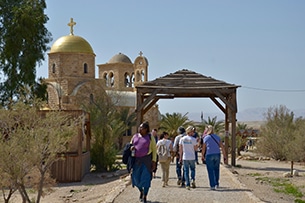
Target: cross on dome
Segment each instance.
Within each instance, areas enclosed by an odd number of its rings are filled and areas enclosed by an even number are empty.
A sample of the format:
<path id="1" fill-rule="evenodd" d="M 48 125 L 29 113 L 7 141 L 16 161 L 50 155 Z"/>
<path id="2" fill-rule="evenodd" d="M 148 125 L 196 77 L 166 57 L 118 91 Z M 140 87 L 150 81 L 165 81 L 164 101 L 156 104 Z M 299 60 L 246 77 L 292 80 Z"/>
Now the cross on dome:
<path id="1" fill-rule="evenodd" d="M 74 35 L 73 30 L 73 26 L 77 25 L 75 24 L 77 23 L 73 21 L 73 18 L 70 18 L 70 22 L 66 25 L 70 26 L 70 35 Z"/>

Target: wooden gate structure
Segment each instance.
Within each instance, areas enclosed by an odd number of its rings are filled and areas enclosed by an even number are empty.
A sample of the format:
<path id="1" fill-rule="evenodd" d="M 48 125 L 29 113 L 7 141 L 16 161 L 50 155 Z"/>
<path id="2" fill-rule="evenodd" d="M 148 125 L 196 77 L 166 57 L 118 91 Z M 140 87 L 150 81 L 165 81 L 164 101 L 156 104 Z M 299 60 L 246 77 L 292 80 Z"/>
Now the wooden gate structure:
<path id="1" fill-rule="evenodd" d="M 63 158 L 55 162 L 54 162 L 51 168 L 51 173 L 52 177 L 56 179 L 56 181 L 61 182 L 77 182 L 81 181 L 86 174 L 90 172 L 90 141 L 91 137 L 90 118 L 90 114 L 81 110 L 61 110 L 61 114 L 62 113 L 72 118 L 77 118 L 82 117 L 83 121 L 81 125 L 75 128 L 75 134 L 69 143 L 69 151 L 65 153 L 58 155 Z M 40 112 L 43 114 L 47 114 L 50 110 L 44 110 Z"/>
<path id="2" fill-rule="evenodd" d="M 189 98 L 210 98 L 225 115 L 225 130 L 226 134 L 225 139 L 225 150 L 228 155 L 229 134 L 231 134 L 231 149 L 236 149 L 236 116 L 237 110 L 236 89 L 242 86 L 227 83 L 186 69 L 183 69 L 178 71 L 156 79 L 151 81 L 144 82 L 136 86 L 137 98 L 136 110 L 137 118 L 137 125 L 138 127 L 143 120 L 144 114 L 160 99 Z M 231 165 L 236 166 L 236 154 L 235 150 L 231 150 Z M 228 125 L 231 124 L 231 127 Z"/>

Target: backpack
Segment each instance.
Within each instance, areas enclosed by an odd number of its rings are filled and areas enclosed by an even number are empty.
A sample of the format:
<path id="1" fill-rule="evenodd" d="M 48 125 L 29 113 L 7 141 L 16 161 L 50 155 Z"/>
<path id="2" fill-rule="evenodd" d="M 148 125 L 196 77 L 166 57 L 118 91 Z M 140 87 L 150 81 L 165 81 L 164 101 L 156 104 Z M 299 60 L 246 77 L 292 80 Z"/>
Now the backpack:
<path id="1" fill-rule="evenodd" d="M 127 165 L 127 169 L 130 174 L 130 172 L 133 166 L 135 158 L 131 156 L 131 149 L 130 151 L 131 146 L 134 146 L 130 143 L 126 143 L 126 145 L 124 147 L 122 156 L 122 160 L 123 164 L 126 164 Z"/>
<path id="2" fill-rule="evenodd" d="M 157 151 L 158 158 L 159 162 L 166 162 L 164 161 L 168 160 L 169 156 L 169 151 L 167 145 L 166 147 L 166 142 L 162 141 L 164 142 L 158 146 Z"/>
<path id="3" fill-rule="evenodd" d="M 130 149 L 132 145 L 133 144 L 127 143 L 126 144 L 124 147 L 122 155 L 122 160 L 123 164 L 127 164 L 128 162 L 129 157 L 131 156 L 131 151 Z"/>

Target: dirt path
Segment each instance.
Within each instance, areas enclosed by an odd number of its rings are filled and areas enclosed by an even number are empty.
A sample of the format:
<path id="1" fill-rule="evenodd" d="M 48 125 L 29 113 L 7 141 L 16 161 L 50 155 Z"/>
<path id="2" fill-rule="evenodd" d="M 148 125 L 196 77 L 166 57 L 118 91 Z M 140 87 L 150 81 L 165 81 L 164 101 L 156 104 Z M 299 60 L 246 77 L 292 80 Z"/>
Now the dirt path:
<path id="1" fill-rule="evenodd" d="M 252 191 L 255 196 L 264 202 L 283 203 L 294 202 L 297 197 L 291 195 L 287 195 L 283 193 L 278 193 L 274 191 L 275 187 L 271 185 L 271 181 L 263 181 L 258 179 L 270 180 L 277 178 L 289 181 L 299 189 L 302 193 L 305 196 L 305 163 L 296 163 L 294 168 L 298 170 L 299 175 L 291 178 L 284 178 L 283 174 L 290 171 L 290 162 L 280 162 L 272 160 L 256 160 L 258 157 L 254 154 L 244 152 L 242 157 L 238 157 L 236 161 L 236 167 L 227 167 L 233 173 L 237 180 L 241 182 L 245 187 Z M 126 180 L 124 175 L 127 171 L 117 171 L 119 172 L 107 173 L 92 173 L 87 175 L 82 182 L 65 184 L 60 184 L 52 189 L 54 190 L 48 193 L 41 201 L 43 203 L 70 203 L 74 202 L 91 203 L 108 202 L 125 188 Z M 11 202 L 20 202 L 20 196 L 17 192 Z M 301 199 L 305 201 L 305 197 L 304 197 L 300 197 L 297 199 Z M 4 202 L 1 198 L 0 202 Z"/>

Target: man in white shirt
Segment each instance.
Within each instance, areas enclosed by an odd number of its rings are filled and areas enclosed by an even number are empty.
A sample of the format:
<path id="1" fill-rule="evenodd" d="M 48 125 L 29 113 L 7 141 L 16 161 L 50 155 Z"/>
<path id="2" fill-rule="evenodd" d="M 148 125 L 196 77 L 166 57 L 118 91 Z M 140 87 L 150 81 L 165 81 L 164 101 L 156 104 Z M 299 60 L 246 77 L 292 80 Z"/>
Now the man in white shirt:
<path id="1" fill-rule="evenodd" d="M 195 162 L 196 164 L 195 157 L 195 152 L 198 148 L 197 141 L 193 136 L 194 132 L 194 128 L 193 126 L 189 126 L 186 130 L 186 132 L 187 136 L 185 136 L 180 139 L 179 146 L 180 160 L 183 164 L 185 183 L 186 181 L 186 187 L 189 191 L 191 185 L 193 189 L 196 187 L 195 180 L 195 166 L 196 168 Z M 190 184 L 189 170 L 190 172 L 191 170 L 191 175 L 192 183 Z"/>

